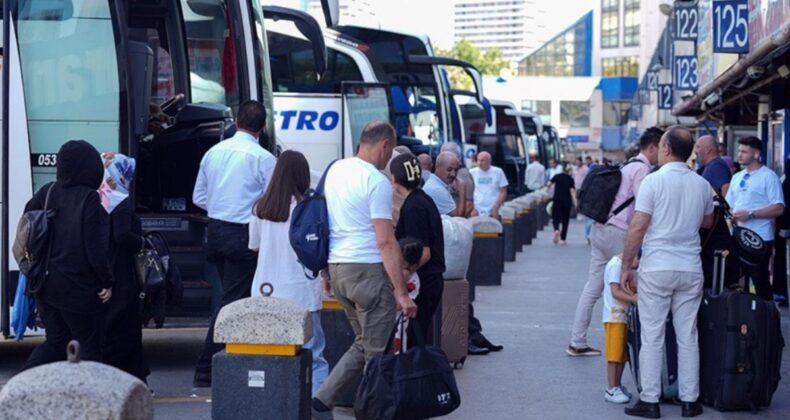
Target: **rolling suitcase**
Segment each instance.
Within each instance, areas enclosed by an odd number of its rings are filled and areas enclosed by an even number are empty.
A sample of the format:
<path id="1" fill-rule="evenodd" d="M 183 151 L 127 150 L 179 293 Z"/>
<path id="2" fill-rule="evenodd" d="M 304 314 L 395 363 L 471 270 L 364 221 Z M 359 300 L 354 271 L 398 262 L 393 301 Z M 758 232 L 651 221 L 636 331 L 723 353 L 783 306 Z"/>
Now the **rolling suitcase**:
<path id="1" fill-rule="evenodd" d="M 441 348 L 454 368 L 459 369 L 463 366 L 468 350 L 469 333 L 468 329 L 469 315 L 469 284 L 467 280 L 445 280 L 442 298 Z"/>
<path id="2" fill-rule="evenodd" d="M 667 318 L 665 329 L 665 353 L 661 372 L 662 384 L 661 399 L 669 401 L 674 401 L 678 396 L 678 366 L 677 343 L 672 320 L 672 315 L 670 311 Z M 641 325 L 639 321 L 639 314 L 637 305 L 633 304 L 629 309 L 628 314 L 628 346 L 629 366 L 638 392 L 642 393 L 639 359 L 639 352 L 641 348 Z"/>
<path id="3" fill-rule="evenodd" d="M 780 367 L 784 342 L 781 330 L 779 313 L 774 303 L 741 291 L 724 290 L 723 284 L 725 263 L 728 251 L 716 251 L 714 263 L 714 278 L 713 289 L 704 291 L 698 319 L 700 358 L 700 401 L 720 411 L 733 410 L 751 410 L 755 412 L 760 407 L 769 406 L 780 379 Z"/>

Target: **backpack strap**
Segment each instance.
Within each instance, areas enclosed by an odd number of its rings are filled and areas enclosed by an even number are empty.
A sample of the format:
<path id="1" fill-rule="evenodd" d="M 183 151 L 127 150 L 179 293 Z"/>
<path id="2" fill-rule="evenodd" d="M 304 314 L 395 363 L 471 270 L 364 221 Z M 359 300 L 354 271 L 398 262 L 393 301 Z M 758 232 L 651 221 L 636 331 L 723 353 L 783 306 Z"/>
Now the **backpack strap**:
<path id="1" fill-rule="evenodd" d="M 327 177 L 328 173 L 331 168 L 336 162 L 340 160 L 341 159 L 336 159 L 330 163 L 320 179 L 318 185 L 316 186 L 315 193 L 319 194 L 323 194 L 324 190 L 324 186 L 326 177 Z"/>
<path id="2" fill-rule="evenodd" d="M 48 209 L 48 204 L 51 192 L 56 182 L 52 182 L 54 183 L 51 183 L 47 190 L 47 192 L 45 196 L 44 210 L 45 212 L 46 213 Z"/>
<path id="3" fill-rule="evenodd" d="M 611 212 L 610 219 L 616 216 L 621 212 L 631 205 L 635 200 L 635 195 L 629 198 L 625 201 L 619 206 Z M 621 169 L 626 166 L 632 163 L 637 162 L 644 164 L 650 168 L 650 165 L 639 159 L 633 158 L 624 163 Z"/>
<path id="4" fill-rule="evenodd" d="M 622 204 L 612 211 L 610 218 L 610 219 L 616 216 L 626 208 L 632 203 L 636 200 L 634 196 L 632 196 L 622 203 Z"/>

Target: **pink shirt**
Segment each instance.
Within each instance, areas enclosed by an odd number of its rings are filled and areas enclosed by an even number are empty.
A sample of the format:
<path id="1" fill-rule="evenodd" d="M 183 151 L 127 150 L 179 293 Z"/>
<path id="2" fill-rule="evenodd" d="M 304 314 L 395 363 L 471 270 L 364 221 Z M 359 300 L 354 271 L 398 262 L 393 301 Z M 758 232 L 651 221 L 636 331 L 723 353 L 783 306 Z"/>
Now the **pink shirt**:
<path id="1" fill-rule="evenodd" d="M 622 176 L 621 184 L 615 198 L 612 208 L 612 210 L 616 209 L 628 199 L 637 195 L 641 182 L 651 170 L 651 166 L 646 156 L 641 153 L 634 159 L 644 162 L 644 164 L 636 162 L 626 165 L 621 170 Z M 608 224 L 627 231 L 634 214 L 635 200 L 633 200 L 630 205 L 615 216 L 609 219 Z"/>
<path id="2" fill-rule="evenodd" d="M 580 166 L 574 166 L 573 171 L 574 184 L 576 190 L 578 191 L 581 189 L 583 182 L 589 171 L 588 167 L 585 165 Z"/>

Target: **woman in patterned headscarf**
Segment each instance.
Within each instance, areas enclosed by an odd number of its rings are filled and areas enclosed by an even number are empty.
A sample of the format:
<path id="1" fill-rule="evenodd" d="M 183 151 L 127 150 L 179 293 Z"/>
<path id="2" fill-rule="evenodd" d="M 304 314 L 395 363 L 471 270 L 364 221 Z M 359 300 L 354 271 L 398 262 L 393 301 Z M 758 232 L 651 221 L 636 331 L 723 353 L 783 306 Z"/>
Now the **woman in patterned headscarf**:
<path id="1" fill-rule="evenodd" d="M 107 153 L 102 156 L 105 169 L 103 182 L 99 190 L 102 204 L 110 215 L 111 260 L 115 282 L 113 293 L 107 314 L 103 350 L 104 362 L 128 373 L 145 382 L 150 372 L 144 359 L 142 346 L 141 291 L 136 275 L 134 262 L 135 256 L 144 246 L 141 223 L 134 211 L 134 203 L 129 193 L 135 173 L 135 160 L 124 155 Z"/>

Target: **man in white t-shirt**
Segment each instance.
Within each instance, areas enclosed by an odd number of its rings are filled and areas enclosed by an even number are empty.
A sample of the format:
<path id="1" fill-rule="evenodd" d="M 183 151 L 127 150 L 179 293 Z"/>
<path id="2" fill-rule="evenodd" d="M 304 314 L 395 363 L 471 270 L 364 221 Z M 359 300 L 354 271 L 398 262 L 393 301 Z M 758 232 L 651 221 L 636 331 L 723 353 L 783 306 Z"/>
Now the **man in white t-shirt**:
<path id="1" fill-rule="evenodd" d="M 481 216 L 487 216 L 495 218 L 499 218 L 499 209 L 502 205 L 507 197 L 507 191 L 508 181 L 502 169 L 491 165 L 491 155 L 487 152 L 480 152 L 477 157 L 478 167 L 469 170 L 475 182 L 474 200 L 475 208 Z"/>
<path id="2" fill-rule="evenodd" d="M 659 405 L 666 319 L 671 309 L 678 347 L 678 382 L 683 417 L 693 417 L 702 413 L 702 407 L 697 401 L 699 394 L 699 350 L 697 332 L 697 315 L 702 296 L 703 276 L 700 254 L 701 248 L 698 231 L 700 227 L 710 228 L 713 224 L 713 190 L 708 182 L 689 168 L 686 162 L 694 149 L 694 137 L 685 127 L 675 126 L 668 129 L 659 143 L 658 158 L 661 169 L 643 179 L 636 200 L 634 216 L 630 225 L 623 253 L 623 261 L 633 261 L 641 247 L 642 255 L 639 266 L 638 300 L 642 347 L 639 356 L 642 390 L 639 403 L 625 409 L 626 414 L 639 417 L 658 418 L 660 414 Z M 635 290 L 634 271 L 625 264 L 622 270 L 621 285 L 624 290 Z"/>
<path id="3" fill-rule="evenodd" d="M 313 399 L 313 418 L 332 419 L 331 409 L 337 404 L 348 386 L 360 379 L 365 365 L 372 357 L 383 352 L 390 337 L 397 311 L 413 318 L 417 309 L 415 303 L 410 299 L 401 267 L 401 252 L 395 236 L 392 221 L 392 186 L 381 171 L 387 165 L 397 138 L 394 128 L 385 121 L 373 121 L 364 128 L 361 135 L 357 156 L 336 162 L 328 172 L 325 183 L 325 194 L 328 210 L 330 235 L 329 270 L 331 286 L 335 297 L 343 307 L 356 336 L 354 343 L 338 362 Z"/>
<path id="4" fill-rule="evenodd" d="M 747 137 L 739 140 L 739 151 L 738 156 L 739 162 L 745 169 L 735 174 L 732 179 L 726 196 L 726 200 L 732 209 L 732 213 L 739 225 L 754 231 L 762 238 L 768 250 L 758 261 L 754 261 L 755 265 L 742 264 L 742 273 L 753 282 L 758 295 L 767 300 L 774 300 L 770 278 L 769 265 L 772 254 L 774 241 L 774 219 L 782 215 L 785 208 L 782 186 L 778 177 L 772 170 L 762 165 L 760 158 L 762 143 L 757 137 Z M 784 256 L 784 250 L 780 250 L 782 259 Z"/>

